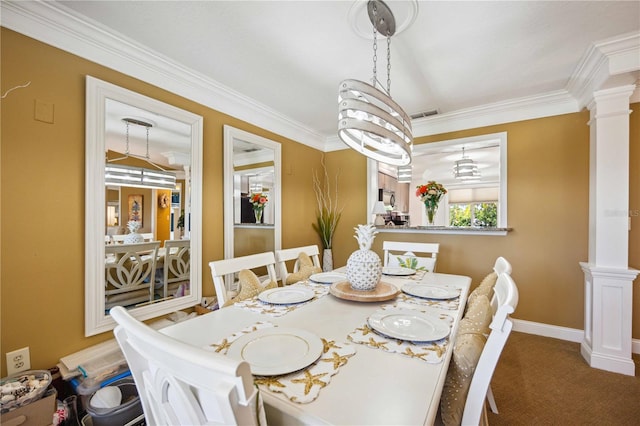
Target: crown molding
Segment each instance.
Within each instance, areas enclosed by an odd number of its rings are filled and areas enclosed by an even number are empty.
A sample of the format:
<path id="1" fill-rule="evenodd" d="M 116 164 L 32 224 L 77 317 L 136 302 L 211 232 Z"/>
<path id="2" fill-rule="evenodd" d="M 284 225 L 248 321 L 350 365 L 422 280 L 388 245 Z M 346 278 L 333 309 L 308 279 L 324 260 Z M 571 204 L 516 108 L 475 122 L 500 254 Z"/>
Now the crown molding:
<path id="1" fill-rule="evenodd" d="M 575 70 L 567 85 L 567 89 L 578 102 L 580 108 L 586 107 L 592 99 L 594 92 L 601 89 L 630 84 L 636 84 L 637 78 L 637 72 L 640 68 L 640 31 L 621 35 L 595 43 L 587 50 Z"/>
<path id="2" fill-rule="evenodd" d="M 96 22 L 80 16 L 64 6 L 53 2 L 32 1 L 26 2 L 2 1 L 0 17 L 2 26 L 91 61 L 131 76 L 211 108 L 314 148 L 324 150 L 325 137 L 272 109 L 201 74 L 187 68 L 119 34 Z"/>
<path id="3" fill-rule="evenodd" d="M 0 21 L 3 26 L 45 43 L 157 86 L 196 102 L 316 149 L 327 152 L 349 148 L 335 135 L 326 137 L 270 108 L 203 75 L 195 72 L 93 21 L 89 21 L 56 2 L 31 1 L 27 2 L 1 1 Z M 640 67 L 640 32 L 633 32 L 596 43 L 589 48 L 569 80 L 566 89 L 535 96 L 510 100 L 423 118 L 412 121 L 414 138 L 424 136 L 576 112 L 582 110 L 590 102 L 594 91 L 614 85 L 637 84 Z M 639 89 L 631 99 L 640 100 Z"/>

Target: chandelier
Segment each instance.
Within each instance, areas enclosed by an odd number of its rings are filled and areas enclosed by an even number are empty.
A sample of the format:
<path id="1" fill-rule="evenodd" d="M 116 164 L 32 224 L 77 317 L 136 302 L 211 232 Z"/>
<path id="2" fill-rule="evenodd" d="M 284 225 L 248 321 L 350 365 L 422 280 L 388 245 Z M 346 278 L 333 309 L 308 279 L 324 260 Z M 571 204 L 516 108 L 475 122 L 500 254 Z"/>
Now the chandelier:
<path id="1" fill-rule="evenodd" d="M 167 171 L 160 166 L 151 161 L 149 153 L 149 130 L 153 125 L 147 122 L 132 118 L 125 118 L 121 119 L 126 123 L 126 135 L 125 156 L 107 160 L 105 167 L 105 184 L 109 185 L 148 188 L 163 189 L 174 189 L 176 184 L 176 176 L 174 172 Z M 129 128 L 131 124 L 142 126 L 146 128 L 146 156 L 130 153 L 129 142 Z M 138 158 L 143 160 L 156 168 L 156 170 L 126 165 L 110 164 L 114 162 L 130 158 L 131 157 Z"/>
<path id="2" fill-rule="evenodd" d="M 413 142 L 410 118 L 398 104 L 391 98 L 390 91 L 391 80 L 390 49 L 391 36 L 395 33 L 395 19 L 391 10 L 382 0 L 369 0 L 367 4 L 368 14 L 373 27 L 373 71 L 372 84 L 352 79 L 343 80 L 339 86 L 338 137 L 353 149 L 377 161 L 398 166 L 410 164 Z M 387 38 L 387 85 L 386 91 L 377 79 L 377 32 Z"/>
<path id="3" fill-rule="evenodd" d="M 455 178 L 463 180 L 480 179 L 480 172 L 478 171 L 478 167 L 475 161 L 465 156 L 465 149 L 463 146 L 462 151 L 462 159 L 455 161 L 454 169 L 453 170 Z"/>

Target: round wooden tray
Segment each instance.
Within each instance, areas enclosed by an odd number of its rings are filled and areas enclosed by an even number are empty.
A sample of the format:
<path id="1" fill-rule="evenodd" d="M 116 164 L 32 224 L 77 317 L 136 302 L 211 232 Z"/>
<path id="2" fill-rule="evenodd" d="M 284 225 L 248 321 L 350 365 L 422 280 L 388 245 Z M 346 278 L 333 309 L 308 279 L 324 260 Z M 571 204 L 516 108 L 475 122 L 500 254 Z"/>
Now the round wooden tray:
<path id="1" fill-rule="evenodd" d="M 400 290 L 393 285 L 382 281 L 380 281 L 374 290 L 369 291 L 353 290 L 349 281 L 341 281 L 332 284 L 329 289 L 329 292 L 336 297 L 347 300 L 363 302 L 374 302 L 390 300 L 396 297 Z"/>

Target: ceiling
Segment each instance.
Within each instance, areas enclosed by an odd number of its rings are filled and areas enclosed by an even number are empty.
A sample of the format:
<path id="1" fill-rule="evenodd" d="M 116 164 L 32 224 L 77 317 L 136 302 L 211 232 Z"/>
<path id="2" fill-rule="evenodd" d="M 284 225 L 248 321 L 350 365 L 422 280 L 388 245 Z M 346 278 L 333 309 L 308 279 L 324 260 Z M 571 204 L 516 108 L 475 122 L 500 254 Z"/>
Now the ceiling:
<path id="1" fill-rule="evenodd" d="M 256 110 L 268 111 L 271 121 L 279 121 L 303 130 L 318 140 L 337 140 L 337 89 L 341 80 L 348 78 L 370 81 L 372 74 L 372 29 L 366 13 L 366 1 L 66 1 L 39 3 L 38 9 L 56 10 L 65 26 L 81 24 L 92 29 L 94 40 L 103 40 L 106 34 L 119 40 L 113 51 L 98 55 L 96 47 L 77 50 L 85 57 L 108 65 L 107 54 L 125 56 L 138 66 L 150 68 L 157 65 L 180 70 L 197 81 L 189 95 L 201 103 L 215 105 L 217 99 L 204 91 L 215 88 L 222 98 L 227 96 L 252 107 L 252 113 L 232 108 L 224 112 L 269 128 L 257 118 Z M 391 43 L 391 96 L 411 115 L 436 110 L 440 116 L 450 116 L 492 105 L 505 105 L 513 110 L 513 103 L 536 102 L 550 106 L 557 95 L 572 100 L 574 111 L 582 108 L 571 89 L 582 83 L 579 78 L 586 58 L 597 43 L 624 35 L 640 33 L 640 1 L 442 1 L 388 0 L 396 18 L 398 30 Z M 55 45 L 61 38 L 50 30 L 39 33 L 13 25 L 14 15 L 5 12 L 12 8 L 29 8 L 28 2 L 3 2 L 2 24 Z M 378 80 L 386 83 L 386 42 L 379 38 Z M 148 81 L 154 84 L 167 81 L 163 72 L 156 72 Z M 66 36 L 75 35 L 80 42 L 87 34 L 66 28 Z M 425 130 L 416 131 L 416 125 L 431 118 L 414 120 L 414 134 L 424 134 Z M 305 144 L 304 138 L 280 132 Z"/>

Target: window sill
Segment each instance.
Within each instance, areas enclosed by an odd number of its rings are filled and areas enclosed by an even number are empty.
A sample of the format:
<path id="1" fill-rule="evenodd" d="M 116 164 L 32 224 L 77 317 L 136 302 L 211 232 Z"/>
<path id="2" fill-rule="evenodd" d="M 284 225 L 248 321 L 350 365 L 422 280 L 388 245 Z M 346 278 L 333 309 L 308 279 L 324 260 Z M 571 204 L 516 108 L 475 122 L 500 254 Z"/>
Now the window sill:
<path id="1" fill-rule="evenodd" d="M 407 226 L 376 226 L 376 230 L 379 232 L 400 233 L 416 233 L 439 234 L 461 235 L 504 236 L 509 232 L 512 231 L 512 228 L 499 228 L 461 227 L 429 226 L 405 227 Z"/>

